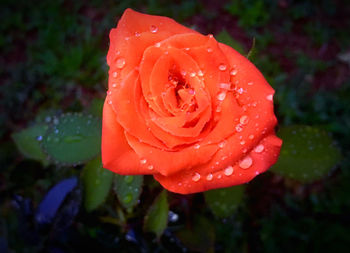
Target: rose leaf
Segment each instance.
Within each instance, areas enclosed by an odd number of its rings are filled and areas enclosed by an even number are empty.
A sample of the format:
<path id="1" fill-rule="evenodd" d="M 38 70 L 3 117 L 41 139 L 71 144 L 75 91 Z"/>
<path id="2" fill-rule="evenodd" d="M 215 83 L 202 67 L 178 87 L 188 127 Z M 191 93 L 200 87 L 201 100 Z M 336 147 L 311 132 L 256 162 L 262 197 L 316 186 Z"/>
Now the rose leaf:
<path id="1" fill-rule="evenodd" d="M 47 124 L 36 124 L 32 126 L 12 134 L 12 137 L 17 147 L 22 154 L 26 157 L 30 159 L 38 160 L 46 167 L 49 163 L 47 157 L 41 148 L 40 143 L 48 128 Z"/>
<path id="2" fill-rule="evenodd" d="M 210 208 L 214 215 L 220 218 L 224 218 L 230 216 L 235 213 L 235 212 L 242 201 L 244 196 L 244 192 L 245 188 L 244 185 L 239 185 L 231 187 L 207 191 L 204 194 L 206 202 Z"/>
<path id="3" fill-rule="evenodd" d="M 164 189 L 157 197 L 149 209 L 145 217 L 144 222 L 144 230 L 148 232 L 152 232 L 156 234 L 158 239 L 162 234 L 165 229 L 166 229 L 168 220 L 169 207 L 167 197 L 167 193 Z"/>
<path id="4" fill-rule="evenodd" d="M 133 207 L 139 202 L 139 198 L 142 191 L 143 180 L 143 176 L 128 175 L 126 176 L 116 174 L 115 176 L 114 185 L 114 190 L 119 200 L 123 207 L 127 209 L 130 213 L 131 212 Z"/>
<path id="5" fill-rule="evenodd" d="M 320 128 L 301 125 L 294 125 L 281 128 L 278 133 L 278 135 L 283 141 L 283 143 L 280 156 L 277 162 L 270 170 L 287 178 L 293 179 L 302 183 L 310 183 L 321 178 L 329 173 L 341 159 L 341 155 L 333 140 L 328 133 Z"/>
<path id="6" fill-rule="evenodd" d="M 95 209 L 104 202 L 109 192 L 112 185 L 113 176 L 114 174 L 110 171 L 102 167 L 101 157 L 97 157 L 86 164 L 84 168 L 82 173 L 85 193 L 84 196 L 84 204 L 87 211 L 91 211 Z"/>
<path id="7" fill-rule="evenodd" d="M 66 165 L 70 164 L 74 165 L 83 163 L 95 157 L 100 153 L 101 133 L 101 120 L 91 115 L 86 115 L 79 113 L 66 113 L 54 118 L 47 133 L 42 142 L 44 150 L 56 163 Z"/>

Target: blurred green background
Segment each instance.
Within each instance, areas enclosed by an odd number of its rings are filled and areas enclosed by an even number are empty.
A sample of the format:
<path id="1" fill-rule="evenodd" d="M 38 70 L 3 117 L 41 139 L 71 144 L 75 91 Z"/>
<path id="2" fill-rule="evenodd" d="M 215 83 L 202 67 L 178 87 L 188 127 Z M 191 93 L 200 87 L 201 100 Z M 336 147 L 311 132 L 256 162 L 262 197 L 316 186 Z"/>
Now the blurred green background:
<path id="1" fill-rule="evenodd" d="M 345 0 L 320 0 L 300 1 L 296 0 L 176 1 L 133 0 L 115 1 L 73 1 L 57 0 L 47 1 L 3 0 L 0 4 L 0 125 L 0 172 L 0 252 L 52 252 L 57 253 L 90 251 L 117 252 L 347 252 L 350 247 L 350 20 L 350 4 Z M 185 196 L 167 192 L 151 177 L 114 175 L 101 167 L 99 149 L 101 122 L 101 109 L 107 86 L 107 71 L 106 58 L 109 30 L 114 27 L 122 12 L 129 7 L 145 13 L 167 16 L 204 34 L 212 33 L 220 41 L 230 45 L 245 55 L 258 67 L 275 90 L 275 109 L 279 122 L 277 133 L 284 141 L 279 161 L 270 171 L 259 176 L 246 185 Z"/>

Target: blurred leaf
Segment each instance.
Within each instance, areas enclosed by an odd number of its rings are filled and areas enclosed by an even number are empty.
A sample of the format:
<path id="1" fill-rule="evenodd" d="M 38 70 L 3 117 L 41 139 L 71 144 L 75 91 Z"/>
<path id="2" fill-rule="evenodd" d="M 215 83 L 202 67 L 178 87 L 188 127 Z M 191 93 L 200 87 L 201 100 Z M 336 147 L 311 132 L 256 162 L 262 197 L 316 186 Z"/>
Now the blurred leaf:
<path id="1" fill-rule="evenodd" d="M 48 126 L 44 124 L 36 124 L 19 132 L 12 134 L 12 137 L 18 148 L 21 153 L 26 157 L 31 159 L 38 160 L 45 166 L 46 166 L 50 163 L 49 162 L 46 158 L 46 156 L 40 146 L 40 142 L 45 134 L 48 128 Z"/>
<path id="2" fill-rule="evenodd" d="M 232 187 L 213 190 L 208 191 L 204 192 L 205 199 L 210 208 L 216 217 L 222 218 L 230 216 L 235 213 L 236 210 L 242 201 L 244 194 L 245 189 L 244 185 L 238 185 Z"/>
<path id="3" fill-rule="evenodd" d="M 95 98 L 94 98 L 91 103 L 88 109 L 88 112 L 93 115 L 97 117 L 102 117 L 102 113 L 103 109 L 104 101 L 103 99 Z"/>
<path id="4" fill-rule="evenodd" d="M 85 207 L 87 211 L 91 211 L 98 207 L 102 203 L 104 202 L 108 194 L 112 184 L 113 176 L 113 172 L 103 168 L 101 162 L 101 158 L 100 156 L 87 163 L 83 169 L 83 174 L 84 190 L 85 192 L 84 197 L 84 201 Z"/>
<path id="5" fill-rule="evenodd" d="M 100 151 L 101 135 L 101 120 L 91 115 L 85 115 L 78 113 L 71 114 L 70 112 L 62 115 L 61 116 L 53 119 L 53 123 L 49 129 L 47 134 L 43 140 L 43 145 L 44 149 L 50 157 L 58 163 L 65 164 L 77 164 L 82 163 L 98 155 Z"/>
<path id="6" fill-rule="evenodd" d="M 214 252 L 214 247 L 215 237 L 214 228 L 210 222 L 206 218 L 202 216 L 196 215 L 193 222 L 192 226 L 189 228 L 187 227 L 177 232 L 176 235 L 186 247 L 193 251 L 198 252 Z"/>
<path id="7" fill-rule="evenodd" d="M 160 237 L 167 226 L 169 207 L 167 199 L 167 193 L 164 189 L 157 197 L 151 206 L 146 215 L 144 221 L 144 230 L 148 232 L 152 232 L 156 234 L 158 238 Z"/>
<path id="8" fill-rule="evenodd" d="M 296 125 L 292 126 L 284 127 L 279 130 L 278 135 L 283 141 L 283 143 L 280 156 L 277 162 L 270 170 L 276 173 L 303 183 L 307 183 L 312 182 L 321 178 L 325 175 L 340 161 L 341 157 L 340 151 L 335 146 L 331 137 L 322 129 L 315 127 L 300 125 Z"/>
<path id="9" fill-rule="evenodd" d="M 233 39 L 231 35 L 228 33 L 226 29 L 223 29 L 219 34 L 215 36 L 218 41 L 229 46 L 233 48 L 241 54 L 245 54 L 244 46 L 239 42 Z"/>
<path id="10" fill-rule="evenodd" d="M 39 205 L 36 212 L 35 217 L 36 221 L 40 224 L 50 223 L 55 216 L 58 210 L 68 194 L 77 186 L 77 180 L 76 176 L 71 178 L 65 179 L 61 181 L 51 188 Z"/>
<path id="11" fill-rule="evenodd" d="M 128 211 L 131 211 L 134 206 L 138 203 L 140 195 L 142 191 L 143 180 L 143 176 L 125 176 L 116 174 L 115 176 L 114 185 L 114 191 L 115 191 L 120 202 Z"/>
<path id="12" fill-rule="evenodd" d="M 251 62 L 255 56 L 257 52 L 256 45 L 256 40 L 254 36 L 253 40 L 252 45 L 249 51 L 246 56 L 246 58 L 250 60 Z"/>

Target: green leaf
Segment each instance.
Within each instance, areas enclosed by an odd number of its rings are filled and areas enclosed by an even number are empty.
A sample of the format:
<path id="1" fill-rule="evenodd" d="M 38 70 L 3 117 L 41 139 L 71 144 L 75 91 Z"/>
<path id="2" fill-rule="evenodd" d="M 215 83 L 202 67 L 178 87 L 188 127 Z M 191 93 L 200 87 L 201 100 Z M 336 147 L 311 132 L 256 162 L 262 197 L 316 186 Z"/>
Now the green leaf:
<path id="1" fill-rule="evenodd" d="M 167 226 L 169 207 L 167 199 L 167 193 L 165 190 L 159 194 L 151 206 L 146 215 L 144 221 L 144 230 L 148 232 L 152 232 L 156 234 L 158 239 L 160 237 Z"/>
<path id="2" fill-rule="evenodd" d="M 19 132 L 11 134 L 13 139 L 20 152 L 26 157 L 32 159 L 40 161 L 44 166 L 48 166 L 49 162 L 46 155 L 43 151 L 40 145 L 40 142 L 45 134 L 48 128 L 47 124 L 36 124 Z"/>
<path id="3" fill-rule="evenodd" d="M 257 52 L 256 45 L 256 40 L 254 36 L 251 48 L 247 54 L 246 57 L 248 59 L 251 61 L 255 56 Z"/>
<path id="4" fill-rule="evenodd" d="M 217 36 L 216 34 L 216 39 L 220 42 L 229 46 L 233 48 L 241 54 L 245 54 L 244 46 L 239 42 L 233 39 L 231 35 L 228 33 L 226 29 L 223 29 Z"/>
<path id="5" fill-rule="evenodd" d="M 281 175 L 298 181 L 304 183 L 312 182 L 321 178 L 325 175 L 340 161 L 341 157 L 340 151 L 336 148 L 332 139 L 327 133 L 327 132 L 319 128 L 315 127 L 300 125 L 295 125 L 281 128 L 277 135 L 284 141 L 278 161 L 270 170 Z"/>
<path id="6" fill-rule="evenodd" d="M 114 182 L 114 191 L 115 191 L 120 202 L 127 210 L 131 212 L 132 208 L 138 203 L 140 195 L 142 191 L 143 180 L 143 176 L 130 176 L 132 175 L 125 176 L 116 174 Z"/>
<path id="7" fill-rule="evenodd" d="M 79 164 L 91 159 L 98 155 L 100 153 L 101 133 L 101 120 L 91 115 L 85 115 L 78 113 L 71 114 L 71 113 L 61 114 L 61 117 L 56 117 L 52 120 L 52 124 L 43 140 L 43 145 L 44 149 L 50 157 L 52 159 L 57 163 L 66 164 Z"/>
<path id="8" fill-rule="evenodd" d="M 96 98 L 94 99 L 93 99 L 89 107 L 88 112 L 93 115 L 97 117 L 102 117 L 102 113 L 103 109 L 104 101 L 103 99 Z"/>
<path id="9" fill-rule="evenodd" d="M 196 215 L 194 217 L 194 221 L 191 227 L 187 227 L 180 230 L 176 232 L 176 236 L 179 238 L 182 243 L 192 251 L 197 252 L 214 252 L 214 247 L 215 237 L 214 228 L 211 222 L 206 219 L 206 218 L 202 216 Z"/>
<path id="10" fill-rule="evenodd" d="M 83 169 L 83 180 L 85 193 L 84 200 L 85 207 L 87 211 L 91 211 L 95 209 L 104 202 L 109 192 L 112 185 L 113 177 L 114 173 L 102 167 L 101 158 L 100 156 L 87 163 Z"/>
<path id="11" fill-rule="evenodd" d="M 204 194 L 206 202 L 215 216 L 222 218 L 230 216 L 235 213 L 236 210 L 242 201 L 243 199 L 245 189 L 244 185 L 239 185 L 231 187 L 207 191 Z"/>

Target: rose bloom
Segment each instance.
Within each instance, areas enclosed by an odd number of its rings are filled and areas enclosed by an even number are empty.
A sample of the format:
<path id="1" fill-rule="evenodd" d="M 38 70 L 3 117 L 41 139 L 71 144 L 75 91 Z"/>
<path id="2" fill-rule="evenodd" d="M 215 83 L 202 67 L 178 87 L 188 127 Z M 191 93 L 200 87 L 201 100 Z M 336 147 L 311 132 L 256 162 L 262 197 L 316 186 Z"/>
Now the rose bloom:
<path id="1" fill-rule="evenodd" d="M 273 97 L 274 91 L 254 65 L 232 48 L 216 41 L 212 35 L 204 35 L 183 26 L 168 18 L 143 14 L 127 9 L 119 21 L 117 28 L 110 31 L 110 46 L 107 58 L 107 62 L 110 68 L 109 73 L 108 91 L 103 110 L 102 155 L 103 167 L 116 173 L 126 175 L 151 174 L 162 186 L 170 191 L 183 194 L 193 193 L 245 183 L 266 170 L 277 161 L 282 141 L 275 136 L 274 128 L 277 122 L 273 109 Z"/>

